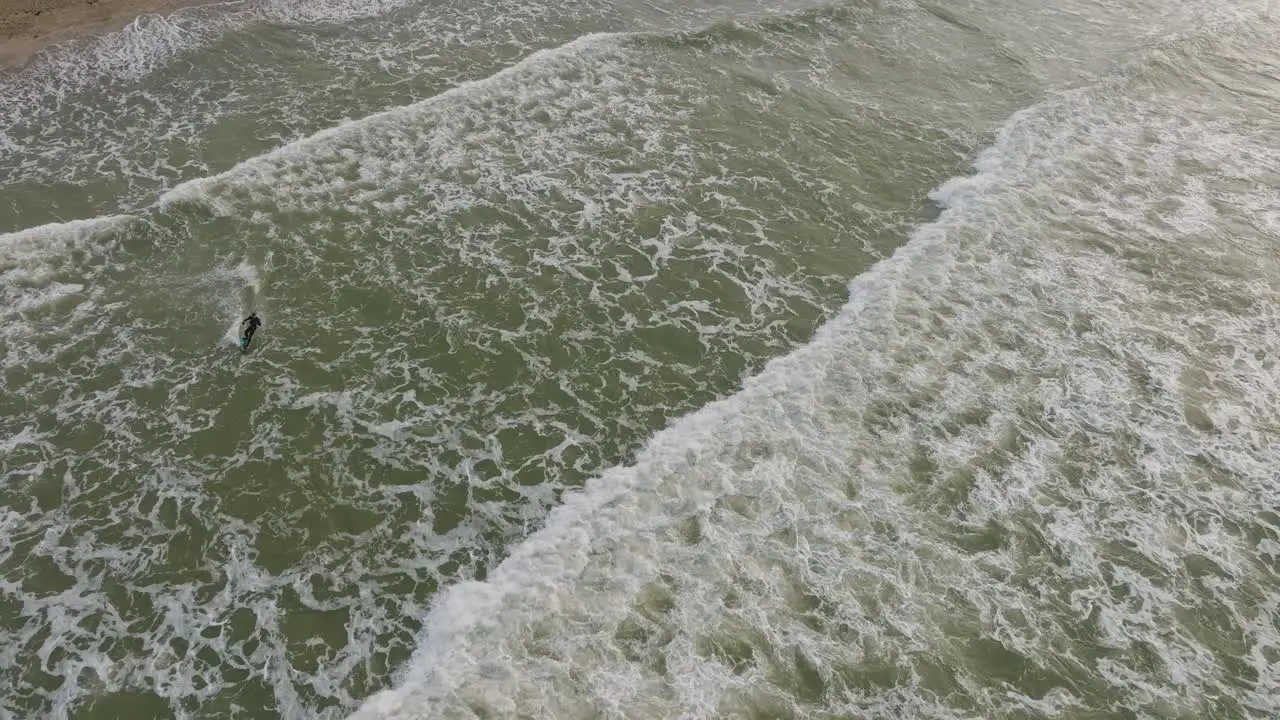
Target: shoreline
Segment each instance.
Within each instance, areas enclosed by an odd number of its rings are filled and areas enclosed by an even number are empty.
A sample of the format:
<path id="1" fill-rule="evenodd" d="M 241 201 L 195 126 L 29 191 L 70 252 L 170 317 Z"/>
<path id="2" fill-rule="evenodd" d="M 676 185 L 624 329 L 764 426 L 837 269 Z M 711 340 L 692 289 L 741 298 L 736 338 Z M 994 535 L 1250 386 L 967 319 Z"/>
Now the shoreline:
<path id="1" fill-rule="evenodd" d="M 142 15 L 153 14 L 167 15 L 182 8 L 209 3 L 216 0 L 0 0 L 0 74 L 18 70 L 44 49 L 88 36 L 104 34 L 120 30 Z"/>

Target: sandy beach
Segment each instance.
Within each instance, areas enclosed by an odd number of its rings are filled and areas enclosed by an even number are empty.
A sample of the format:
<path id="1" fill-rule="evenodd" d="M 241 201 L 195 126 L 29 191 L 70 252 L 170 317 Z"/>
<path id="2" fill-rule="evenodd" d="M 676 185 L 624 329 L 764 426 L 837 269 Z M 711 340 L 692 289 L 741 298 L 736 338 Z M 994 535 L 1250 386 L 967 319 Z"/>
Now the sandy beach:
<path id="1" fill-rule="evenodd" d="M 67 41 L 81 35 L 113 31 L 125 26 L 139 15 L 150 13 L 167 13 L 182 7 L 198 4 L 203 0 L 0 0 L 0 70 L 21 65 L 34 54 L 47 46 Z"/>

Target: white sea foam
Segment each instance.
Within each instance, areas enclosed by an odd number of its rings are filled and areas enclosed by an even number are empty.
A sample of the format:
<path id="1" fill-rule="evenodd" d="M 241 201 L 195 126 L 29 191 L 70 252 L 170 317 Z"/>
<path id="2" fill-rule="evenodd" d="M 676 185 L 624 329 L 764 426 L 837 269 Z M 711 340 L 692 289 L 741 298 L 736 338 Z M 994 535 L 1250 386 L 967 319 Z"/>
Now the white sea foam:
<path id="1" fill-rule="evenodd" d="M 137 219 L 130 214 L 104 217 L 58 223 L 53 223 L 0 235 L 0 269 L 39 265 L 50 256 L 62 254 L 71 249 L 82 249 L 95 238 Z"/>
<path id="2" fill-rule="evenodd" d="M 115 216 L 41 226 L 17 232 L 0 235 L 0 307 L 7 318 L 2 336 L 26 333 L 28 326 L 9 315 L 27 313 L 68 299 L 85 297 L 91 273 L 86 271 L 75 257 L 97 257 L 110 249 L 115 235 L 137 219 L 131 216 Z"/>
<path id="3" fill-rule="evenodd" d="M 1070 95 L 1016 116 L 978 162 L 979 174 L 947 183 L 934 195 L 948 209 L 893 256 L 853 282 L 848 306 L 805 347 L 771 364 L 734 396 L 703 408 L 655 436 L 633 466 L 614 468 L 572 495 L 483 582 L 460 583 L 436 598 L 420 646 L 399 687 L 370 698 L 356 718 L 547 714 L 556 717 L 675 717 L 757 713 L 800 716 L 809 708 L 849 715 L 961 717 L 950 697 L 960 692 L 991 711 L 1056 715 L 1071 709 L 1202 714 L 1252 675 L 1235 711 L 1275 712 L 1273 659 L 1255 650 L 1243 675 L 1222 665 L 1214 653 L 1277 647 L 1276 629 L 1256 623 L 1253 596 L 1274 607 L 1280 588 L 1251 534 L 1277 532 L 1254 513 L 1280 503 L 1271 429 L 1280 421 L 1280 389 L 1270 360 L 1280 352 L 1273 264 L 1262 281 L 1236 272 L 1236 261 L 1262 256 L 1279 240 L 1260 214 L 1280 199 L 1274 184 L 1250 196 L 1225 193 L 1223 173 L 1260 179 L 1278 159 L 1266 141 L 1268 127 L 1226 127 L 1214 117 L 1187 123 L 1196 107 L 1118 97 L 1108 88 Z M 1000 692 L 988 674 L 1010 673 L 1031 692 Z M 1212 400 L 1187 384 L 1190 374 L 1212 379 Z M 1252 117 L 1271 106 L 1236 97 L 1234 107 Z M 1189 304 L 1198 282 L 1217 289 L 1199 305 Z M 1205 636 L 1198 613 L 1231 630 Z M 1197 164 L 1172 175 L 1158 169 L 1190 158 Z M 1238 232 L 1223 234 L 1224 213 Z M 1243 637 L 1233 651 L 1216 645 Z"/>
<path id="4" fill-rule="evenodd" d="M 248 160 L 221 174 L 186 182 L 164 193 L 157 201 L 157 207 L 163 209 L 176 202 L 206 202 L 214 212 L 231 213 L 233 206 L 226 200 L 212 200 L 209 188 L 234 183 L 239 186 L 269 184 L 269 179 L 292 163 L 307 162 L 343 154 L 346 143 L 368 139 L 363 135 L 377 135 L 383 126 L 392 126 L 392 130 L 436 108 L 457 105 L 460 98 L 479 93 L 513 89 L 514 79 L 537 71 L 541 66 L 574 56 L 587 49 L 614 42 L 626 35 L 601 33 L 583 36 L 556 48 L 539 50 L 486 78 L 466 82 L 413 105 L 391 109 L 333 127 Z M 459 157 L 450 157 L 449 148 L 442 147 L 440 161 L 457 163 L 464 161 Z"/>
<path id="5" fill-rule="evenodd" d="M 597 627 L 621 623 L 644 586 L 672 569 L 654 546 L 655 534 L 691 513 L 704 513 L 726 496 L 767 492 L 766 484 L 783 477 L 734 477 L 731 457 L 739 445 L 774 441 L 750 435 L 762 422 L 782 425 L 767 428 L 769 436 L 795 421 L 776 414 L 794 409 L 811 414 L 805 398 L 816 399 L 828 374 L 823 368 L 836 361 L 842 338 L 856 331 L 854 326 L 887 320 L 900 285 L 911 280 L 912 271 L 935 264 L 929 260 L 945 240 L 950 216 L 970 208 L 952 207 L 936 225 L 920 230 L 913 241 L 852 283 L 850 302 L 838 317 L 821 328 L 807 346 L 772 362 L 730 399 L 714 402 L 655 435 L 633 466 L 616 468 L 589 482 L 584 491 L 568 494 L 547 520 L 546 527 L 523 541 L 484 582 L 463 582 L 441 593 L 428 616 L 426 636 L 397 689 L 372 697 L 354 717 L 423 717 L 435 714 L 430 704 L 462 695 L 504 715 L 535 711 L 519 701 L 532 699 L 530 684 L 549 680 L 538 658 L 521 657 L 503 637 L 534 632 L 552 616 L 568 614 Z M 998 171 L 1003 155 L 997 150 L 984 154 L 985 173 L 950 181 L 935 195 L 939 202 L 954 203 L 963 195 L 980 208 L 983 195 L 1008 182 Z M 554 696 L 567 688 L 549 683 L 538 710 L 563 717 L 590 714 L 589 706 Z M 658 708 L 620 704 L 601 698 L 609 715 L 652 712 Z M 636 702 L 644 690 L 657 691 L 640 683 L 629 683 L 626 702 Z M 685 708 L 698 716 L 715 708 L 714 704 Z M 521 690 L 502 699 L 487 688 L 513 690 Z M 786 464 L 768 469 L 785 476 L 795 470 Z M 809 439 L 823 446 L 835 440 L 821 435 Z M 726 678 L 707 678 L 709 690 Z M 596 567 L 606 555 L 609 567 Z"/>
<path id="6" fill-rule="evenodd" d="M 146 281 L 107 286 L 51 274 L 43 288 L 89 288 L 93 303 L 36 305 L 55 318 L 5 361 L 5 386 L 23 424 L 6 426 L 4 482 L 18 499 L 0 515 L 0 559 L 39 569 L 1 587 L 22 601 L 23 623 L 5 636 L 0 665 L 58 718 L 124 693 L 217 714 L 231 701 L 292 717 L 337 712 L 397 667 L 430 597 L 422 588 L 481 573 L 578 477 L 627 452 L 662 417 L 689 409 L 700 378 L 729 376 L 713 362 L 770 355 L 796 302 L 812 318 L 826 298 L 812 287 L 863 230 L 903 221 L 881 205 L 858 215 L 839 205 L 885 180 L 839 186 L 849 125 L 822 127 L 830 144 L 804 158 L 786 134 L 744 111 L 741 145 L 706 143 L 705 100 L 719 85 L 649 58 L 641 69 L 606 42 L 409 111 L 355 124 L 203 188 L 190 199 L 219 208 L 213 221 L 172 204 L 127 243 L 146 259 Z M 439 597 L 401 687 L 370 700 L 364 714 L 618 716 L 914 716 L 1090 712 L 1204 716 L 1213 696 L 1274 714 L 1275 587 L 1265 576 L 1280 530 L 1256 510 L 1274 500 L 1275 355 L 1274 189 L 1267 181 L 1275 114 L 1209 93 L 1229 111 L 1217 118 L 1202 93 L 1126 103 L 1150 89 L 1134 77 L 1018 115 L 972 177 L 944 184 L 933 196 L 948 212 L 850 288 L 849 303 L 808 347 L 771 365 L 739 394 L 687 417 L 652 440 L 635 465 L 611 470 L 565 504 L 484 583 L 461 583 Z M 209 337 L 249 289 L 271 295 L 271 326 L 285 352 L 257 357 L 251 371 L 208 350 Z M 701 341 L 704 364 L 662 354 L 683 329 Z M 899 163 L 927 142 L 887 128 Z M 1223 668 L 1223 648 L 1254 671 Z M 655 76 L 688 83 L 665 95 Z"/>
<path id="7" fill-rule="evenodd" d="M 81 438 L 88 449 L 63 448 L 35 474 L 15 471 L 6 478 L 33 485 L 45 506 L 24 517 L 24 532 L 47 532 L 60 538 L 34 550 L 53 578 L 75 586 L 76 597 L 25 594 L 30 620 L 12 634 L 15 644 L 30 643 L 42 626 L 54 633 L 45 650 L 69 680 L 39 700 L 55 717 L 70 714 L 78 704 L 137 690 L 171 702 L 217 703 L 247 687 L 267 686 L 275 710 L 298 715 L 322 702 L 353 706 L 353 677 L 385 677 L 421 611 L 422 586 L 480 573 L 498 545 L 538 523 L 561 489 L 671 408 L 719 370 L 714 363 L 673 374 L 671 362 L 642 352 L 640 333 L 656 331 L 705 343 L 703 358 L 753 359 L 780 342 L 779 317 L 819 305 L 806 268 L 773 270 L 775 244 L 788 238 L 770 225 L 795 207 L 784 193 L 750 202 L 752 179 L 698 171 L 688 151 L 690 99 L 657 68 L 636 68 L 605 42 L 601 53 L 563 53 L 502 78 L 500 86 L 455 93 L 416 116 L 401 113 L 267 164 L 260 177 L 232 175 L 220 190 L 252 207 L 220 219 L 172 206 L 133 226 L 112 280 L 92 309 L 56 314 L 6 359 L 24 413 Z M 270 339 L 282 350 L 232 365 L 206 346 L 208 318 L 239 320 L 235 302 L 247 292 L 270 295 Z M 296 665 L 298 601 L 309 611 L 340 614 L 352 635 L 308 639 L 331 649 L 318 667 Z M 596 358 L 630 385 L 622 396 L 602 393 L 594 363 L 563 364 L 538 349 L 550 338 Z M 519 220 L 535 249 L 513 242 L 502 225 L 456 228 L 476 207 Z M 79 647 L 101 635 L 140 641 L 145 650 L 104 663 L 100 653 Z M 136 590 L 145 602 L 117 606 L 110 581 L 171 571 L 178 573 Z M 701 277 L 742 288 L 742 308 L 696 285 Z M 69 553 L 65 545 L 92 535 L 114 556 Z M 259 473 L 287 476 L 280 496 L 262 502 Z M 699 182 L 718 189 L 722 208 L 696 212 Z M 343 523 L 330 536 L 308 530 L 310 512 Z M 127 462 L 148 468 L 121 488 L 110 480 Z M 493 382 L 523 360 L 531 370 L 522 383 Z M 744 218 L 755 223 L 750 245 L 735 241 L 731 228 Z M 641 295 L 636 278 L 660 279 L 674 289 Z M 95 492 L 88 518 L 67 518 L 56 506 L 79 507 Z M 638 235 L 632 223 L 637 206 L 650 214 L 650 227 Z M 451 344 L 471 359 L 461 368 L 442 349 Z M 273 272 L 270 249 L 280 247 L 287 272 Z M 454 176 L 437 176 L 460 158 L 466 166 Z M 793 156 L 797 179 L 815 171 Z M 328 172 L 348 160 L 358 172 Z M 367 202 L 347 217 L 333 210 Z M 137 630 L 139 616 L 162 619 Z M 42 671 L 23 667 L 23 682 Z M 590 233 L 560 232 L 582 224 Z"/>

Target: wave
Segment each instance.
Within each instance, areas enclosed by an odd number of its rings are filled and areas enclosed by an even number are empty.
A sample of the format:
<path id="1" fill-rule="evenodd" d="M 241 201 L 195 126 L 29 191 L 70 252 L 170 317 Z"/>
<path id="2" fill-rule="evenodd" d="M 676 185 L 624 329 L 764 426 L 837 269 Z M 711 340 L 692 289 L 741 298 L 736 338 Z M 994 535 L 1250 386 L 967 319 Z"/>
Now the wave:
<path id="1" fill-rule="evenodd" d="M 595 33 L 579 37 L 558 47 L 539 50 L 485 78 L 464 82 L 417 103 L 391 109 L 338 125 L 245 161 L 220 174 L 186 182 L 164 193 L 151 208 L 163 210 L 180 203 L 202 204 L 218 214 L 230 212 L 235 202 L 215 197 L 212 188 L 228 184 L 253 184 L 266 181 L 268 174 L 284 164 L 300 158 L 312 159 L 340 152 L 339 141 L 348 137 L 376 134 L 381 124 L 408 120 L 421 113 L 457 99 L 488 90 L 520 74 L 574 55 L 587 49 L 613 43 L 629 35 L 622 33 Z"/>
<path id="2" fill-rule="evenodd" d="M 874 645 L 947 646 L 944 668 L 981 664 L 979 655 L 920 623 L 919 603 L 931 602 L 969 638 L 978 637 L 976 614 L 998 625 L 997 639 L 1024 655 L 1004 656 L 1011 666 L 1030 656 L 1038 637 L 1061 641 L 1051 623 L 1032 618 L 1032 633 L 1018 634 L 1016 617 L 937 582 L 950 571 L 972 581 L 979 570 L 949 546 L 927 545 L 923 518 L 947 513 L 948 493 L 974 497 L 955 542 L 979 548 L 984 562 L 1017 577 L 1038 578 L 1035 551 L 1021 557 L 997 552 L 1002 544 L 1039 541 L 1077 577 L 1097 572 L 1088 519 L 1057 506 L 1041 515 L 1027 508 L 1047 492 L 1039 478 L 1046 458 L 1073 440 L 1052 413 L 1022 406 L 1022 396 L 1135 441 L 1114 454 L 1143 453 L 1146 468 L 1202 446 L 1170 431 L 1162 435 L 1125 420 L 1135 393 L 1126 393 L 1125 364 L 1155 368 L 1142 393 L 1190 382 L 1172 370 L 1181 360 L 1119 348 L 1123 363 L 1100 362 L 1086 351 L 1135 326 L 1061 280 L 1065 270 L 1113 305 L 1145 306 L 1144 252 L 1111 253 L 1105 244 L 1089 265 L 1036 263 L 1037 243 L 1061 239 L 1028 232 L 1027 208 L 1062 212 L 1063 222 L 1111 222 L 1138 228 L 1158 197 L 1178 209 L 1162 219 L 1191 233 L 1213 226 L 1214 208 L 1198 202 L 1191 185 L 1166 194 L 1128 186 L 1122 208 L 1051 186 L 1060 161 L 1123 154 L 1111 144 L 1114 121 L 1080 112 L 1091 98 L 1079 92 L 1014 116 L 978 163 L 978 174 L 943 184 L 931 196 L 945 209 L 938 221 L 920 228 L 894 256 L 851 282 L 846 306 L 804 348 L 770 364 L 738 393 L 685 417 L 651 439 L 635 464 L 604 472 L 552 513 L 544 529 L 517 547 L 485 582 L 460 584 L 440 594 L 430 613 L 422 644 L 397 688 L 371 698 L 358 715 L 430 715 L 433 702 L 512 711 L 540 700 L 564 717 L 611 714 L 658 717 L 677 706 L 688 715 L 736 714 L 720 704 L 723 689 L 758 685 L 757 711 L 770 716 L 769 682 L 751 668 L 773 662 L 760 648 L 776 646 L 797 694 L 818 697 L 838 683 L 915 696 L 896 707 L 846 709 L 845 714 L 924 715 L 925 693 L 850 670 L 851 663 L 800 627 L 810 622 L 855 653 Z M 342 151 L 340 138 L 373 133 L 437 99 L 345 124 L 292 145 L 293 151 L 257 158 L 160 199 L 154 210 L 189 201 L 222 212 L 235 211 L 237 195 L 226 187 L 270 181 L 272 169 L 303 156 Z M 1251 417 L 1244 406 L 1215 400 L 1187 412 L 1225 438 L 1201 460 L 1257 491 L 1259 461 L 1231 435 Z M 1074 619 L 1118 647 L 1132 636 L 1154 639 L 1143 617 L 1129 614 L 1096 581 L 1062 601 L 1074 612 L 1081 596 L 1103 589 Z M 1263 325 L 1253 341 L 1228 322 L 1216 322 L 1223 342 L 1245 339 L 1235 369 L 1212 374 L 1245 397 L 1265 398 L 1255 357 L 1275 357 L 1275 343 Z M 1070 500 L 1095 509 L 1099 495 L 1145 474 L 1130 466 L 1085 465 L 1101 477 Z M 1186 156 L 1188 147 L 1219 151 L 1174 121 L 1151 122 L 1150 134 Z M 1149 619 L 1159 620 L 1159 587 L 1121 561 L 1117 565 Z M 593 644 L 649 661 L 663 642 L 677 649 L 670 661 L 618 670 L 591 654 Z M 1156 645 L 1160 660 L 1194 684 L 1206 674 L 1203 647 L 1178 664 L 1179 648 Z M 1153 152 L 1123 155 L 1153 177 L 1173 176 L 1170 148 L 1157 144 Z M 777 642 L 741 616 L 776 609 L 795 611 Z M 1166 560 L 1157 528 L 1139 518 L 1121 538 Z M 698 574 L 728 573 L 725 558 L 744 579 L 726 592 L 698 584 Z M 723 613 L 727 627 L 689 631 L 691 612 L 701 606 Z M 1073 704 L 1069 690 L 1025 699 L 1047 714 Z M 871 587 L 864 618 L 832 588 Z M 974 594 L 1026 602 L 1019 589 L 989 581 Z M 790 502 L 801 491 L 822 495 L 822 521 Z M 31 239 L 95 226 L 85 221 L 17 233 Z M 1145 425 L 1167 432 L 1179 412 L 1162 407 Z M 1126 164 L 1097 180 L 1098 194 L 1113 193 Z M 987 406 L 973 399 L 983 391 L 1023 376 Z M 959 347 L 933 342 L 938 327 L 975 342 Z M 761 582 L 767 563 L 783 568 L 790 584 Z M 1181 687 L 1193 698 L 1203 686 L 1173 683 L 1148 692 L 1164 696 Z M 1068 118 L 1054 138 L 1042 133 L 1046 116 Z M 1123 685 L 1133 663 L 1114 662 L 1111 682 Z M 1090 393 L 1083 411 L 1060 399 L 1072 391 Z M 1019 520 L 1036 529 L 1030 541 L 1007 530 Z M 1153 347 L 1181 346 L 1167 332 L 1150 340 Z M 1004 281 L 963 290 L 977 275 Z M 1248 306 L 1247 293 L 1210 293 Z M 1275 205 L 1255 189 L 1258 215 Z M 51 294 L 77 292 L 75 284 L 58 284 Z M 1073 449 L 1088 461 L 1098 444 Z M 952 304 L 933 302 L 950 286 Z M 1039 323 L 1050 329 L 1042 337 L 1026 329 Z M 1118 138 L 1133 142 L 1137 133 L 1126 127 Z M 751 605 L 754 592 L 773 606 Z M 1173 521 L 1168 534 L 1189 531 Z M 1104 619 L 1092 624 L 1089 606 Z"/>
<path id="3" fill-rule="evenodd" d="M 0 234 L 0 270 L 9 270 L 13 268 L 38 264 L 51 256 L 81 248 L 106 233 L 116 230 L 140 218 L 129 213 L 95 218 L 52 223 L 3 234 Z"/>
<path id="4" fill-rule="evenodd" d="M 0 236 L 0 246 L 5 242 L 22 243 L 39 238 L 47 239 L 62 233 L 77 235 L 87 228 L 111 225 L 126 217 L 134 219 L 157 212 L 167 212 L 177 205 L 200 206 L 216 215 L 232 214 L 238 205 L 234 198 L 237 187 L 269 182 L 269 175 L 292 162 L 304 159 L 320 159 L 341 151 L 342 140 L 377 135 L 381 126 L 400 123 L 459 99 L 490 90 L 524 73 L 575 55 L 588 49 L 619 43 L 632 35 L 625 33 L 596 33 L 579 37 L 560 46 L 539 50 L 486 77 L 461 83 L 419 102 L 390 109 L 343 123 L 245 160 L 223 172 L 186 181 L 164 192 L 151 204 L 125 213 L 37 226 Z M 220 194 L 214 189 L 229 187 L 231 192 Z"/>
<path id="5" fill-rule="evenodd" d="M 977 161 L 978 174 L 945 182 L 931 197 L 945 208 L 937 220 L 917 230 L 911 240 L 850 284 L 850 299 L 837 316 L 819 328 L 810 342 L 794 352 L 771 361 L 737 393 L 707 405 L 654 435 L 632 465 L 615 467 L 588 482 L 582 490 L 567 493 L 541 529 L 522 542 L 484 581 L 464 582 L 442 591 L 427 616 L 422 641 L 397 688 L 371 697 L 352 720 L 433 716 L 423 705 L 457 692 L 478 674 L 512 673 L 476 659 L 465 646 L 478 634 L 495 634 L 528 623 L 558 605 L 571 586 L 584 582 L 601 582 L 620 601 L 638 594 L 657 574 L 653 567 L 620 568 L 615 578 L 586 578 L 589 545 L 625 534 L 650 532 L 669 521 L 662 510 L 704 505 L 729 490 L 734 480 L 722 473 L 725 450 L 743 441 L 750 417 L 770 408 L 790 406 L 817 394 L 830 366 L 842 362 L 841 350 L 858 328 L 889 321 L 899 287 L 947 270 L 947 260 L 938 253 L 947 241 L 947 228 L 983 212 L 986 202 L 1014 181 L 1006 148 L 1020 129 L 1019 114 L 1000 132 L 1000 140 Z M 626 602 L 602 603 L 595 609 L 615 617 L 629 611 Z M 695 485 L 671 488 L 682 481 L 695 481 Z M 696 475 L 698 466 L 705 466 L 708 474 Z M 678 490 L 678 494 L 664 497 L 663 490 Z"/>
<path id="6" fill-rule="evenodd" d="M 362 133 L 376 133 L 379 125 L 403 121 L 457 99 L 496 88 L 519 74 L 589 50 L 612 46 L 624 50 L 631 42 L 639 49 L 662 47 L 670 49 L 732 46 L 749 37 L 748 44 L 755 48 L 768 34 L 846 32 L 848 24 L 862 24 L 882 11 L 876 6 L 837 4 L 805 9 L 779 17 L 762 17 L 720 22 L 696 31 L 601 32 L 584 35 L 556 47 L 540 49 L 486 77 L 463 82 L 419 102 L 390 109 L 337 125 L 248 159 L 223 172 L 183 182 L 161 194 L 154 204 L 131 212 L 142 213 L 166 209 L 174 203 L 202 204 L 217 215 L 229 214 L 237 204 L 228 192 L 219 197 L 211 190 L 235 181 L 263 180 L 270 169 L 300 158 L 333 152 L 339 140 Z M 275 2 L 253 12 L 265 17 L 313 21 L 342 19 L 386 12 L 401 2 L 369 4 L 335 2 L 308 9 L 291 2 Z M 149 41 L 160 47 L 166 44 L 156 39 L 171 36 L 185 43 L 191 34 L 168 19 L 157 19 L 155 29 L 141 18 L 129 30 L 99 39 L 126 48 L 145 41 L 131 36 L 145 31 L 156 34 Z M 1256 21 L 1257 17 L 1242 11 L 1224 12 L 1195 33 L 1164 36 L 1158 48 L 1192 43 L 1205 36 L 1214 36 Z M 151 64 L 138 60 L 150 53 L 135 49 L 108 53 L 121 58 L 121 63 L 144 75 L 151 71 Z M 17 79 L 20 87 L 26 82 L 38 82 L 44 92 L 67 92 L 68 86 L 61 80 L 51 83 L 44 72 L 24 73 Z M 1000 55 L 1023 75 L 1028 62 L 1005 47 Z M 185 9 L 178 12 L 222 12 L 237 2 Z M 1149 51 L 1126 67 L 1140 67 L 1153 61 Z M 1123 68 L 1101 80 L 1105 83 L 1126 76 Z M 95 66 L 91 63 L 70 60 L 69 67 Z M 905 123 L 911 119 L 905 113 L 889 113 Z M 827 23 L 835 23 L 835 30 L 822 30 Z M 0 130 L 0 145 L 7 141 Z M 165 50 L 155 57 L 167 57 Z"/>
<path id="7" fill-rule="evenodd" d="M 834 32 L 820 29 L 825 23 L 834 22 L 841 33 L 849 23 L 862 24 L 874 15 L 878 8 L 839 4 L 805 9 L 786 16 L 727 21 L 693 32 L 605 32 L 585 34 L 556 47 L 540 49 L 486 77 L 463 82 L 417 103 L 390 109 L 332 127 L 247 160 L 219 174 L 188 181 L 163 193 L 148 210 L 164 210 L 176 203 L 202 204 L 217 215 L 229 213 L 237 204 L 230 193 L 216 194 L 213 189 L 232 184 L 267 184 L 270 173 L 282 165 L 303 158 L 314 159 L 340 152 L 341 141 L 362 135 L 377 135 L 381 126 L 399 125 L 460 99 L 495 90 L 519 75 L 554 65 L 558 61 L 610 47 L 623 51 L 630 49 L 720 47 L 733 45 L 749 37 L 749 45 L 758 46 L 763 36 L 781 33 Z M 1155 62 L 1160 48 L 1194 43 L 1207 36 L 1214 37 L 1248 25 L 1257 16 L 1244 12 L 1223 13 L 1194 32 L 1165 35 L 1152 51 L 1144 52 L 1138 59 L 1122 66 L 1091 86 L 1121 81 L 1135 68 Z M 1026 75 L 1029 62 L 1003 47 L 999 57 L 1020 76 Z M 882 110 L 903 122 L 910 122 L 908 115 Z"/>
<path id="8" fill-rule="evenodd" d="M 1195 113 L 1197 90 L 1224 73 L 1182 77 L 1192 90 L 1176 102 L 1145 74 L 1124 71 L 1124 78 L 1054 97 L 1013 115 L 975 163 L 976 174 L 945 182 L 930 195 L 944 210 L 892 255 L 849 283 L 849 302 L 806 345 L 769 363 L 738 392 L 689 414 L 653 436 L 632 465 L 611 468 L 573 493 L 485 579 L 441 590 L 427 615 L 420 645 L 395 688 L 371 696 L 353 719 L 547 713 L 557 717 L 797 715 L 793 700 L 832 709 L 834 686 L 848 699 L 838 715 L 954 716 L 941 690 L 979 687 L 973 672 L 1026 668 L 1008 692 L 975 698 L 1010 713 L 1055 714 L 1072 708 L 1139 713 L 1154 706 L 1205 713 L 1212 697 L 1245 683 L 1241 702 L 1259 713 L 1276 707 L 1264 681 L 1268 663 L 1258 655 L 1243 670 L 1218 663 L 1212 641 L 1189 629 L 1177 608 L 1202 606 L 1256 646 L 1277 646 L 1276 630 L 1254 623 L 1237 593 L 1203 593 L 1202 574 L 1219 573 L 1273 603 L 1277 588 L 1266 581 L 1274 527 L 1255 508 L 1280 502 L 1274 463 L 1257 433 L 1280 422 L 1274 376 L 1259 359 L 1280 352 L 1271 303 L 1279 286 L 1242 270 L 1274 242 L 1277 188 L 1227 189 L 1274 171 L 1269 128 Z M 1266 111 L 1273 92 L 1230 92 L 1217 111 Z M 1210 532 L 1186 517 L 1196 507 L 1241 533 Z M 1199 379 L 1239 372 L 1208 401 Z M 888 654 L 887 681 L 865 665 Z M 969 680 L 939 680 L 938 669 L 950 666 Z M 1128 652 L 1156 658 L 1150 668 L 1135 666 Z M 1195 287 L 1210 288 L 1215 301 L 1193 299 Z M 1079 648 L 1117 648 L 1099 660 Z M 1206 571 L 1204 556 L 1228 558 Z"/>

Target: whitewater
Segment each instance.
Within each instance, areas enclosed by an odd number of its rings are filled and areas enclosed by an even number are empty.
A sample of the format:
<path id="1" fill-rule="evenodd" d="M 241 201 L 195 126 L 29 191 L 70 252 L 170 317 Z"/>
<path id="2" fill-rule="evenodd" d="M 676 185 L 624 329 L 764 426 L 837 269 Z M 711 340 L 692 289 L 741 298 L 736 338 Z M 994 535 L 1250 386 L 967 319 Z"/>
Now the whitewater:
<path id="1" fill-rule="evenodd" d="M 979 2 L 953 7 L 922 2 L 401 3 L 242 2 L 193 8 L 48 51 L 0 81 L 0 717 L 665 718 L 1276 717 L 1280 705 L 1280 159 L 1280 21 L 1265 3 Z M 255 309 L 266 322 L 247 356 L 236 351 L 238 321 Z"/>

